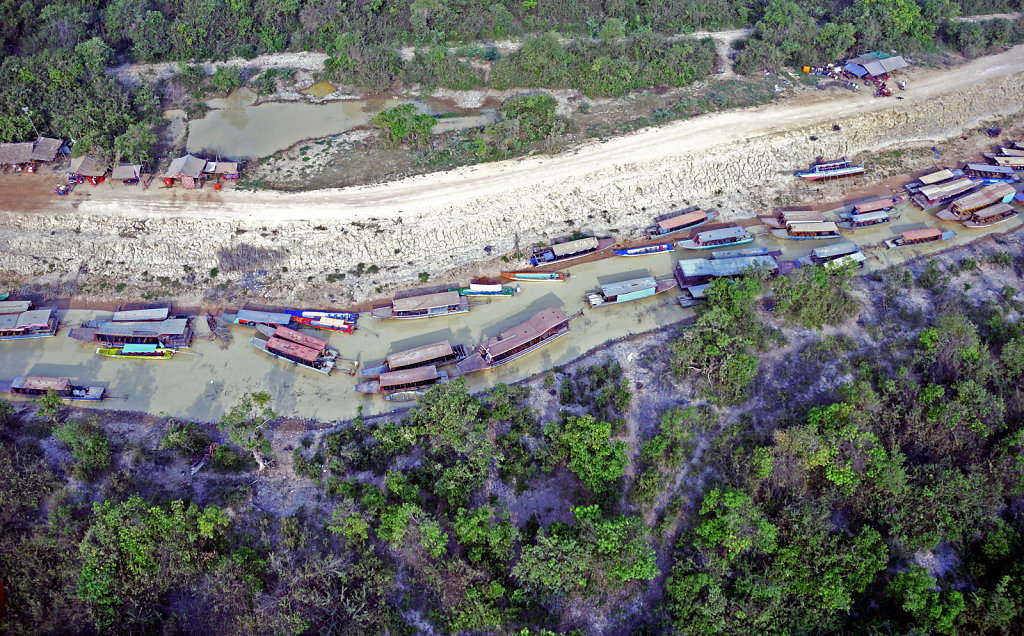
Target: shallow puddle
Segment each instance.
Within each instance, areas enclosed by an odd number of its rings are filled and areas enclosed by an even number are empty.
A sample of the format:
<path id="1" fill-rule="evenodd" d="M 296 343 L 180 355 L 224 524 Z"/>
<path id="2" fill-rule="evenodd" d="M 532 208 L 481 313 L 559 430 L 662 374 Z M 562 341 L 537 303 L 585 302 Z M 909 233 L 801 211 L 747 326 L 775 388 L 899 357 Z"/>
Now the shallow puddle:
<path id="1" fill-rule="evenodd" d="M 322 98 L 327 96 L 333 93 L 337 90 L 336 87 L 329 82 L 323 80 L 318 82 L 306 89 L 299 92 L 304 95 Z"/>

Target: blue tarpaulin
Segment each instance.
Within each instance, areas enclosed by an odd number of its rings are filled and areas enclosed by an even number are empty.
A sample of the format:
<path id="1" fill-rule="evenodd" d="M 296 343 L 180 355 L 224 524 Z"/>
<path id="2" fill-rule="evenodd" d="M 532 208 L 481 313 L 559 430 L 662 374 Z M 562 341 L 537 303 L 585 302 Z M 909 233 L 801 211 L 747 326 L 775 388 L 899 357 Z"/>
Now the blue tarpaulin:
<path id="1" fill-rule="evenodd" d="M 845 68 L 843 69 L 860 78 L 867 74 L 867 70 L 861 66 L 853 63 L 849 63 L 843 67 Z"/>

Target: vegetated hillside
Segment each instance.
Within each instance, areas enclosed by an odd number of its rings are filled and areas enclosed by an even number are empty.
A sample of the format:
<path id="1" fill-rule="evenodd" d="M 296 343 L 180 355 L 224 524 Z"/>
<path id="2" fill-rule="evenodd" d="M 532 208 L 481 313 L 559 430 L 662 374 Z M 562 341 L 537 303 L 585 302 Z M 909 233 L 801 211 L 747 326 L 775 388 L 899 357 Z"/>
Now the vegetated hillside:
<path id="1" fill-rule="evenodd" d="M 618 96 L 655 85 L 684 86 L 711 73 L 715 47 L 710 40 L 677 40 L 668 36 L 700 30 L 751 25 L 754 34 L 742 44 L 736 61 L 741 72 L 832 61 L 849 52 L 878 48 L 909 53 L 953 48 L 970 56 L 1022 40 L 1022 24 L 1000 19 L 982 23 L 950 21 L 957 14 L 1020 9 L 1020 2 L 916 2 L 908 0 L 797 3 L 790 1 L 613 1 L 527 0 L 520 2 L 472 2 L 465 0 L 377 0 L 350 2 L 327 0 L 203 0 L 197 3 L 118 0 L 114 2 L 30 2 L 0 4 L 0 46 L 5 54 L 0 71 L 0 142 L 26 140 L 40 134 L 76 139 L 75 151 L 144 162 L 155 139 L 149 127 L 158 121 L 158 99 L 152 89 L 119 87 L 103 71 L 116 60 L 181 62 L 183 84 L 199 90 L 190 62 L 288 51 L 311 50 L 327 52 L 324 77 L 374 91 L 385 91 L 397 80 L 429 87 L 573 88 L 591 96 Z M 258 93 L 273 87 L 281 69 L 257 75 L 239 66 L 219 68 L 209 81 L 216 90 L 226 92 L 250 80 Z M 522 46 L 504 58 L 486 41 L 522 38 Z M 403 63 L 396 49 L 403 44 L 418 47 L 412 57 Z"/>
<path id="2" fill-rule="evenodd" d="M 64 412 L 58 400 L 43 398 L 35 408 L 0 407 L 0 573 L 10 597 L 3 631 L 291 633 L 547 632 L 610 633 L 1017 633 L 1024 627 L 1024 461 L 1024 341 L 1019 294 L 1024 257 L 1017 238 L 1003 246 L 992 242 L 851 282 L 851 271 L 802 268 L 795 276 L 765 283 L 759 275 L 714 283 L 696 325 L 611 347 L 523 386 L 501 386 L 474 398 L 460 381 L 436 387 L 399 421 L 352 421 L 324 431 L 278 417 L 264 396 L 255 393 L 225 414 L 217 430 L 187 423 L 98 418 Z M 770 312 L 758 306 L 761 291 L 770 292 Z M 203 463 L 213 437 L 223 441 Z"/>

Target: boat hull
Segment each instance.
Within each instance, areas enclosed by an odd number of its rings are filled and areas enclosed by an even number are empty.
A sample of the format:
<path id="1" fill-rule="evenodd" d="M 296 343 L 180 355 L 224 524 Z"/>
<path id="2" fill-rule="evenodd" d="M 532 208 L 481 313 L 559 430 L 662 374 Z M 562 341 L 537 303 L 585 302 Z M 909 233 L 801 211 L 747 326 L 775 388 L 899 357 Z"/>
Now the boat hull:
<path id="1" fill-rule="evenodd" d="M 295 366 L 310 370 L 321 374 L 329 376 L 335 365 L 334 360 L 329 360 L 327 364 L 322 368 L 315 367 L 310 365 L 300 363 L 275 353 L 266 348 L 267 341 L 254 337 L 248 342 L 261 351 L 273 357 Z"/>
<path id="2" fill-rule="evenodd" d="M 680 241 L 676 242 L 676 246 L 682 249 L 703 250 L 707 250 L 729 248 L 750 243 L 754 241 L 754 236 L 749 236 L 745 238 L 727 243 L 721 243 L 713 245 L 694 245 L 692 240 Z"/>
<path id="3" fill-rule="evenodd" d="M 956 237 L 956 233 L 952 231 L 947 231 L 940 236 L 928 241 L 907 244 L 899 243 L 900 239 L 891 239 L 884 242 L 889 249 L 899 249 L 920 246 L 943 241 Z"/>
<path id="4" fill-rule="evenodd" d="M 851 231 L 855 231 L 861 229 L 876 227 L 880 225 L 884 225 L 891 222 L 891 218 L 879 222 L 854 226 L 850 221 L 846 221 L 838 222 L 837 225 L 839 228 Z"/>
<path id="5" fill-rule="evenodd" d="M 1014 213 L 1014 214 L 1004 217 L 998 220 L 982 224 L 972 221 L 964 221 L 963 225 L 968 228 L 973 229 L 982 229 L 995 226 L 1018 217 L 1020 213 Z"/>
<path id="6" fill-rule="evenodd" d="M 153 355 L 133 354 L 125 354 L 120 349 L 112 348 L 101 348 L 96 349 L 96 354 L 106 357 L 113 358 L 139 360 L 164 360 L 171 359 L 174 354 L 174 349 L 157 349 Z"/>
<path id="7" fill-rule="evenodd" d="M 632 257 L 633 256 L 641 256 L 671 252 L 675 249 L 672 243 L 643 246 L 633 248 L 629 248 L 613 251 L 616 256 Z"/>
<path id="8" fill-rule="evenodd" d="M 587 298 L 592 308 L 611 306 L 633 302 L 653 297 L 677 287 L 679 283 L 674 279 L 666 279 L 656 281 L 656 285 L 652 294 L 646 296 L 614 301 L 611 302 L 605 301 L 603 296 L 599 292 L 588 294 Z"/>
<path id="9" fill-rule="evenodd" d="M 771 233 L 776 238 L 791 240 L 834 240 L 842 237 L 839 233 L 815 236 L 792 236 L 785 230 L 772 230 Z"/>
<path id="10" fill-rule="evenodd" d="M 506 280 L 522 282 L 564 282 L 570 275 L 566 272 L 501 272 L 500 277 Z"/>
<path id="11" fill-rule="evenodd" d="M 865 168 L 861 167 L 856 167 L 828 172 L 813 172 L 797 173 L 797 177 L 810 181 L 824 180 L 829 179 L 857 175 L 865 172 Z"/>
<path id="12" fill-rule="evenodd" d="M 568 334 L 570 330 L 567 326 L 565 329 L 560 331 L 548 338 L 528 348 L 498 362 L 489 364 L 483 361 L 479 353 L 466 359 L 462 362 L 469 362 L 477 358 L 481 359 L 480 363 L 476 366 L 470 368 L 458 367 L 459 371 L 465 374 L 501 366 L 520 358 L 549 344 Z"/>

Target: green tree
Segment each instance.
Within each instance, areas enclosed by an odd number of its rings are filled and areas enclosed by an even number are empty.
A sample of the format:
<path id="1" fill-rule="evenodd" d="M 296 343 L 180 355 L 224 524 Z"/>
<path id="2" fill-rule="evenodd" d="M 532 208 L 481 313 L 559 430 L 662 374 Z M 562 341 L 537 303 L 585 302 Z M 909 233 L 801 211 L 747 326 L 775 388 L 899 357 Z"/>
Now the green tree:
<path id="1" fill-rule="evenodd" d="M 84 481 L 90 482 L 96 479 L 111 464 L 111 452 L 109 440 L 95 421 L 87 423 L 71 421 L 58 426 L 55 430 L 56 437 L 69 446 L 75 462 L 73 469 L 75 476 Z"/>
<path id="2" fill-rule="evenodd" d="M 568 458 L 568 467 L 578 475 L 584 485 L 594 491 L 604 490 L 623 476 L 627 462 L 626 453 L 627 443 L 620 440 L 611 440 L 611 423 L 596 420 L 593 416 L 569 416 L 558 440 L 559 444 Z"/>
<path id="3" fill-rule="evenodd" d="M 775 551 L 778 528 L 766 519 L 759 507 L 755 505 L 750 496 L 740 490 L 715 488 L 705 496 L 700 509 L 701 520 L 695 531 L 698 538 L 698 543 L 703 547 L 723 553 L 730 561 L 745 553 L 752 551 L 769 555 Z"/>
<path id="4" fill-rule="evenodd" d="M 264 470 L 272 459 L 271 446 L 265 432 L 278 416 L 269 406 L 270 396 L 267 392 L 246 393 L 238 403 L 222 416 L 218 428 L 226 434 L 231 442 L 252 453 L 260 471 Z"/>
<path id="5" fill-rule="evenodd" d="M 38 399 L 33 401 L 37 407 L 36 416 L 45 419 L 53 427 L 60 422 L 64 406 L 63 401 L 59 394 L 53 390 L 48 390 L 43 396 Z"/>
<path id="6" fill-rule="evenodd" d="M 438 122 L 435 118 L 426 114 L 418 113 L 415 104 L 403 104 L 379 113 L 373 117 L 372 124 L 382 132 L 387 140 L 393 143 L 408 143 L 415 147 L 419 147 L 427 143 L 430 137 L 433 126 Z"/>
<path id="7" fill-rule="evenodd" d="M 955 633 L 959 624 L 960 615 L 965 609 L 964 598 L 958 590 L 944 591 L 938 587 L 937 580 L 919 565 L 911 564 L 908 568 L 895 576 L 887 588 L 887 592 L 900 602 L 903 610 L 910 614 L 915 622 L 930 633 L 949 634 Z"/>

